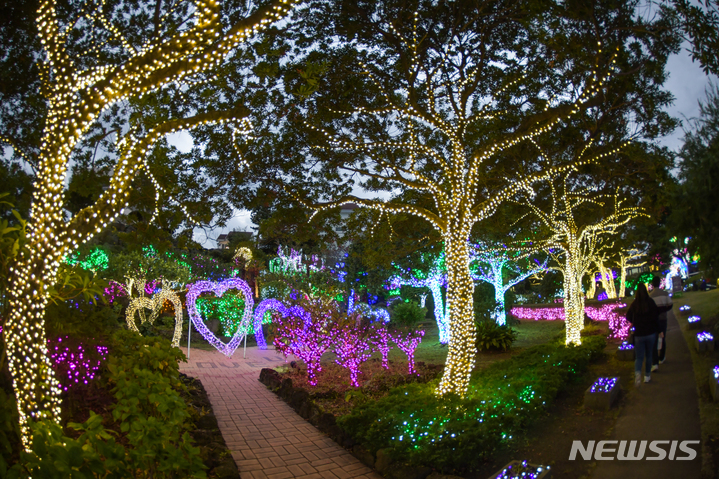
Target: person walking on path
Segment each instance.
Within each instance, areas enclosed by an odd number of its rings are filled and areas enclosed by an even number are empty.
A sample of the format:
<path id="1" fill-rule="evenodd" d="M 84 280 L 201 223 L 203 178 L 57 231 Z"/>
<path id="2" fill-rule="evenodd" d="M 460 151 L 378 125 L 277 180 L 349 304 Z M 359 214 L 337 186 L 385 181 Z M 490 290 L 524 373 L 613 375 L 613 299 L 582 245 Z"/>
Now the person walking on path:
<path id="1" fill-rule="evenodd" d="M 634 326 L 635 358 L 635 386 L 641 385 L 641 372 L 642 364 L 646 358 L 645 369 L 644 382 L 647 383 L 651 381 L 652 354 L 657 336 L 658 328 L 658 318 L 660 313 L 668 311 L 673 306 L 668 306 L 658 307 L 654 301 L 649 295 L 645 285 L 641 282 L 637 286 L 635 298 L 628 310 L 626 314 L 626 319 Z"/>
<path id="2" fill-rule="evenodd" d="M 652 372 L 656 371 L 660 368 L 658 365 L 664 362 L 666 358 L 666 334 L 669 315 L 673 315 L 673 311 L 671 310 L 659 314 L 658 321 L 658 333 L 653 350 L 652 363 Z M 663 307 L 668 305 L 673 307 L 673 302 L 667 291 L 661 288 L 661 278 L 656 276 L 652 280 L 652 285 L 654 288 L 650 296 L 658 307 Z"/>

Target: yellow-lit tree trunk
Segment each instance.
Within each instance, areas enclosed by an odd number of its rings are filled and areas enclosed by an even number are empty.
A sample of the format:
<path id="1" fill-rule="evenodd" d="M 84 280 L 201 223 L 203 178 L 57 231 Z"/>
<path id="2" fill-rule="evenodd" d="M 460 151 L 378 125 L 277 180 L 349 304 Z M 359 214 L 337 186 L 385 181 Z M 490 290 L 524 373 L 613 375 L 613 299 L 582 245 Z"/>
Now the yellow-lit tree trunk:
<path id="1" fill-rule="evenodd" d="M 28 254 L 18 262 L 13 271 L 14 281 L 8 292 L 10 311 L 5 323 L 6 327 L 5 335 L 9 370 L 11 374 L 18 404 L 23 437 L 27 436 L 27 420 L 31 418 L 35 420 L 60 416 L 59 386 L 47 354 L 47 340 L 43 321 L 46 306 L 48 301 L 46 287 L 53 284 L 58 267 L 58 256 L 47 243 L 35 235 L 34 241 L 30 242 Z"/>
<path id="2" fill-rule="evenodd" d="M 154 142 L 170 133 L 204 124 L 229 121 L 239 118 L 242 107 L 220 112 L 199 113 L 192 117 L 166 121 L 146 130 L 144 136 L 138 137 L 138 131 L 131 131 L 118 143 L 119 155 L 110 184 L 97 201 L 68 220 L 63 209 L 65 181 L 72 152 L 106 108 L 129 97 L 156 90 L 169 83 L 179 81 L 187 76 L 219 65 L 237 44 L 287 14 L 295 0 L 276 0 L 234 25 L 224 33 L 220 20 L 221 5 L 214 0 L 195 0 L 194 22 L 184 31 L 162 41 L 151 39 L 122 63 L 102 65 L 102 57 L 97 68 L 83 70 L 68 51 L 65 27 L 58 19 L 55 0 L 41 0 L 38 9 L 38 31 L 45 53 L 42 78 L 44 95 L 48 109 L 36 171 L 37 176 L 28 228 L 28 245 L 11 271 L 12 283 L 8 290 L 8 299 L 11 311 L 6 319 L 4 334 L 8 355 L 8 363 L 17 400 L 23 441 L 27 448 L 29 441 L 28 419 L 56 419 L 59 415 L 59 388 L 48 358 L 44 319 L 49 287 L 54 285 L 60 262 L 65 255 L 90 239 L 115 219 L 126 203 L 131 181 L 144 164 L 144 159 Z"/>
<path id="3" fill-rule="evenodd" d="M 565 253 L 564 278 L 563 284 L 564 288 L 564 302 L 566 329 L 566 344 L 581 345 L 581 340 L 580 333 L 584 326 L 584 297 L 581 284 L 584 273 L 579 265 L 581 260 L 581 252 L 578 244 L 570 244 Z"/>
<path id="4" fill-rule="evenodd" d="M 474 282 L 471 276 L 469 266 L 470 262 L 468 236 L 470 230 L 465 226 L 461 226 L 444 234 L 445 248 L 445 258 L 447 273 L 447 301 L 450 326 L 449 349 L 444 372 L 437 391 L 441 395 L 452 393 L 464 396 L 468 388 L 470 376 L 474 367 L 476 354 L 476 329 L 474 320 L 473 303 Z"/>

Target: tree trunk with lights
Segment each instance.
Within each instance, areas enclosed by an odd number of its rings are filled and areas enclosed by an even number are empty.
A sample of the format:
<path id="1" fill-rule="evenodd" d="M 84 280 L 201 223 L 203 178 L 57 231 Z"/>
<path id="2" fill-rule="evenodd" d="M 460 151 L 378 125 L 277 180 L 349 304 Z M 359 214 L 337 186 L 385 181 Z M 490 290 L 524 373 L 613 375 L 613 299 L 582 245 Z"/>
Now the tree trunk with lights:
<path id="1" fill-rule="evenodd" d="M 116 64 L 104 64 L 105 58 L 95 59 L 101 66 L 82 70 L 87 61 L 78 62 L 67 47 L 68 35 L 57 14 L 55 1 L 40 1 L 37 24 L 45 55 L 40 66 L 43 95 L 47 104 L 47 113 L 36 169 L 37 176 L 28 228 L 28 246 L 11 272 L 13 281 L 7 291 L 11 311 L 6 319 L 4 332 L 8 355 L 8 363 L 16 395 L 24 445 L 29 446 L 28 420 L 57 419 L 60 413 L 60 391 L 48 358 L 44 319 L 48 298 L 48 289 L 53 286 L 60 263 L 66 255 L 91 239 L 117 217 L 125 206 L 133 178 L 144 168 L 153 181 L 144 159 L 157 140 L 168 134 L 200 125 L 232 121 L 246 115 L 246 108 L 240 105 L 227 110 L 198 113 L 194 116 L 163 121 L 152 127 L 133 129 L 117 142 L 118 156 L 110 183 L 96 202 L 68 219 L 64 210 L 65 182 L 73 151 L 107 108 L 123 100 L 156 90 L 172 82 L 181 82 L 188 76 L 218 66 L 237 44 L 286 14 L 294 0 L 277 0 L 231 26 L 224 34 L 220 18 L 221 6 L 213 0 L 195 0 L 194 23 L 188 21 L 186 30 L 169 34 L 169 38 L 151 38 L 137 50 L 124 42 L 130 54 Z M 120 33 L 110 28 L 112 36 Z"/>
<path id="2" fill-rule="evenodd" d="M 450 337 L 449 348 L 444 373 L 439 384 L 438 391 L 440 395 L 452 393 L 464 396 L 467 390 L 471 373 L 474 367 L 476 352 L 476 329 L 474 320 L 473 303 L 474 282 L 469 269 L 469 228 L 460 226 L 456 230 L 451 229 L 444 234 L 447 275 L 447 300 L 450 328 Z"/>
<path id="3" fill-rule="evenodd" d="M 564 291 L 564 303 L 566 335 L 565 344 L 581 345 L 581 340 L 580 333 L 584 326 L 584 295 L 582 291 L 582 281 L 583 273 L 577 263 L 581 260 L 580 252 L 578 245 L 571 245 L 565 253 L 565 265 L 563 269 L 564 277 L 563 283 Z"/>

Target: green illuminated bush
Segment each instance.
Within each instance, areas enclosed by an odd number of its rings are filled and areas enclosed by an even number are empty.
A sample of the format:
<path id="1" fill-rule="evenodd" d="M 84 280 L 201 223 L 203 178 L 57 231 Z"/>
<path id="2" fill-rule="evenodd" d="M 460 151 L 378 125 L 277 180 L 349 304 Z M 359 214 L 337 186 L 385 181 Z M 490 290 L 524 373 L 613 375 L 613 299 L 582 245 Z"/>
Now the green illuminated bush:
<path id="1" fill-rule="evenodd" d="M 425 384 L 410 384 L 392 389 L 386 397 L 360 404 L 349 414 L 338 419 L 338 424 L 358 442 L 374 453 L 380 449 L 387 449 L 393 459 L 415 465 L 423 465 L 447 471 L 466 471 L 479 461 L 489 459 L 532 421 L 541 415 L 567 383 L 586 370 L 587 366 L 602 355 L 605 344 L 604 337 L 595 336 L 584 339 L 582 346 L 568 348 L 559 342 L 533 347 L 508 360 L 496 363 L 484 370 L 473 375 L 467 397 L 461 398 L 455 396 L 440 398 L 435 395 L 436 381 Z"/>

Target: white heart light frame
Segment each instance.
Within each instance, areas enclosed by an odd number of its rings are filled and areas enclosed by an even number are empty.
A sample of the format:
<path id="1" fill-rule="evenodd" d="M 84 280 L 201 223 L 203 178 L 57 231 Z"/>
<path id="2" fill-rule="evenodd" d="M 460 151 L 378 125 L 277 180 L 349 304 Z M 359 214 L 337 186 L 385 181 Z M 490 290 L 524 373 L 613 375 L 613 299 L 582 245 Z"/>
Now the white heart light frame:
<path id="1" fill-rule="evenodd" d="M 230 278 L 219 282 L 207 281 L 200 281 L 189 286 L 187 296 L 187 307 L 189 316 L 195 328 L 200 332 L 203 337 L 219 351 L 228 357 L 232 356 L 246 335 L 253 315 L 254 302 L 251 290 L 249 286 L 245 281 L 238 278 Z M 217 297 L 221 297 L 228 289 L 236 289 L 242 292 L 245 300 L 244 311 L 243 316 L 231 340 L 227 343 L 223 343 L 217 336 L 208 329 L 199 313 L 197 312 L 196 303 L 197 298 L 203 293 L 208 292 L 213 292 Z"/>

